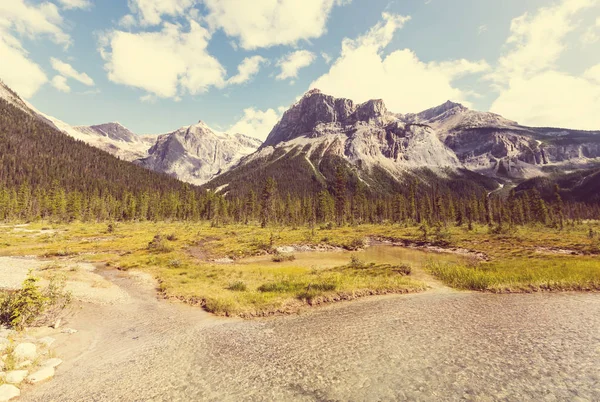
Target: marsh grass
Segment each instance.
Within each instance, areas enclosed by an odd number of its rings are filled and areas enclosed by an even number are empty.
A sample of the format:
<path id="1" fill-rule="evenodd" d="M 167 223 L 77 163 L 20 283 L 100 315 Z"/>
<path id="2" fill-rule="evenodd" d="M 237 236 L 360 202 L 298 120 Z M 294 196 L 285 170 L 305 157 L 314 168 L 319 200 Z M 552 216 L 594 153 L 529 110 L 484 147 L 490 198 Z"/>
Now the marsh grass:
<path id="1" fill-rule="evenodd" d="M 450 286 L 461 289 L 496 292 L 570 291 L 585 291 L 600 290 L 600 262 L 597 257 L 578 256 L 576 259 L 569 256 L 552 256 L 554 257 L 519 259 L 520 258 L 505 259 L 469 265 L 452 263 L 430 262 L 427 269 L 434 275 Z"/>
<path id="2" fill-rule="evenodd" d="M 293 261 L 296 259 L 295 255 L 290 253 L 286 253 L 276 252 L 273 256 L 271 260 L 274 262 L 280 262 Z"/>
<path id="3" fill-rule="evenodd" d="M 208 310 L 219 314 L 255 315 L 294 310 L 310 301 L 356 297 L 360 295 L 421 290 L 425 285 L 405 274 L 423 265 L 418 262 L 399 258 L 387 267 L 382 266 L 391 261 L 365 258 L 365 251 L 356 251 L 357 261 L 350 263 L 350 252 L 336 252 L 335 258 L 326 253 L 319 253 L 316 258 L 307 260 L 306 253 L 297 253 L 294 261 L 272 262 L 270 252 L 278 247 L 292 245 L 355 247 L 363 246 L 366 238 L 398 239 L 416 244 L 422 243 L 422 234 L 418 227 L 388 224 L 314 228 L 263 228 L 253 225 L 231 225 L 219 228 L 204 222 L 119 222 L 108 236 L 106 223 L 74 223 L 63 225 L 33 222 L 27 228 L 40 233 L 14 231 L 11 227 L 0 228 L 1 255 L 10 256 L 32 255 L 58 262 L 65 259 L 105 264 L 124 270 L 134 269 L 146 271 L 158 278 L 160 290 L 167 296 L 200 303 Z M 561 230 L 538 226 L 519 227 L 501 231 L 490 230 L 488 226 L 474 225 L 472 229 L 447 225 L 438 237 L 434 230 L 430 235 L 430 241 L 435 242 L 440 235 L 449 247 L 467 249 L 484 254 L 490 261 L 482 263 L 475 258 L 444 254 L 420 252 L 423 256 L 431 255 L 434 261 L 429 268 L 432 273 L 453 287 L 489 291 L 513 291 L 598 289 L 598 274 L 600 270 L 600 222 L 584 222 Z M 232 264 L 215 264 L 210 260 L 230 257 L 236 262 Z M 158 233 L 169 234 L 170 240 L 163 235 L 155 248 L 154 235 Z M 555 255 L 558 248 L 580 255 Z M 270 286 L 279 291 L 258 291 L 263 284 L 267 290 Z M 242 281 L 247 288 L 231 285 Z M 51 232 L 41 230 L 50 227 Z"/>

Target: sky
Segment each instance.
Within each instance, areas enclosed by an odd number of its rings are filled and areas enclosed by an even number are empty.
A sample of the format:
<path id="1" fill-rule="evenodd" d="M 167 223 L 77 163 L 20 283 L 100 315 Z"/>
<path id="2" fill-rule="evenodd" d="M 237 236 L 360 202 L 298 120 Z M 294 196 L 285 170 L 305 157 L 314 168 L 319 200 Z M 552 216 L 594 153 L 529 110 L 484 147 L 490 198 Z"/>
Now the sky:
<path id="1" fill-rule="evenodd" d="M 161 134 L 202 120 L 218 131 L 241 132 L 264 140 L 283 112 L 309 89 L 317 87 L 324 93 L 360 102 L 383 98 L 388 109 L 396 113 L 415 113 L 451 100 L 481 111 L 491 111 L 526 125 L 600 130 L 600 0 L 159 0 L 0 0 L 0 79 L 41 111 L 73 125 L 89 125 L 117 121 L 138 134 Z"/>

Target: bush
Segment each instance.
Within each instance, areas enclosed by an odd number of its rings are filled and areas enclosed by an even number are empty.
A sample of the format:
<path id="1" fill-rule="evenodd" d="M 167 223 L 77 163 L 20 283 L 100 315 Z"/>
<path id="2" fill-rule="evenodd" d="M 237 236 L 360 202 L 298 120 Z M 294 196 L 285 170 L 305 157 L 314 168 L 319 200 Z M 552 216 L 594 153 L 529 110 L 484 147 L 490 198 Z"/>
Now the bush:
<path id="1" fill-rule="evenodd" d="M 228 285 L 230 286 L 226 289 L 233 291 L 245 291 L 248 289 L 247 288 L 246 284 L 242 281 L 236 281 Z"/>
<path id="2" fill-rule="evenodd" d="M 176 234 L 172 233 L 168 235 L 167 234 L 166 239 L 169 241 L 174 241 L 178 240 L 178 236 L 177 238 Z"/>
<path id="3" fill-rule="evenodd" d="M 266 292 L 281 293 L 294 292 L 301 289 L 304 286 L 300 283 L 293 282 L 287 281 L 281 281 L 279 282 L 274 282 L 261 285 L 257 290 L 260 292 Z"/>
<path id="4" fill-rule="evenodd" d="M 71 302 L 71 294 L 65 291 L 65 280 L 57 277 L 52 277 L 47 288 L 41 290 L 38 286 L 39 279 L 30 273 L 23 283 L 22 288 L 14 292 L 6 294 L 0 301 L 0 323 L 14 328 L 20 330 L 27 326 L 35 326 L 44 324 L 55 320 Z"/>
<path id="5" fill-rule="evenodd" d="M 365 246 L 365 242 L 363 238 L 356 238 L 347 243 L 342 247 L 350 251 L 355 251 L 361 249 Z"/>
<path id="6" fill-rule="evenodd" d="M 168 252 L 173 251 L 172 247 L 168 246 L 160 234 L 158 234 L 154 236 L 153 240 L 150 241 L 148 245 L 148 250 L 158 252 Z"/>
<path id="7" fill-rule="evenodd" d="M 325 293 L 335 291 L 337 288 L 337 284 L 330 282 L 318 282 L 316 283 L 311 283 L 307 285 L 304 291 L 297 295 L 298 299 L 303 300 L 310 302 L 317 297 L 321 296 Z"/>
<path id="8" fill-rule="evenodd" d="M 277 262 L 294 261 L 296 257 L 295 256 L 294 254 L 277 252 L 273 255 L 272 260 L 273 262 Z"/>
<path id="9" fill-rule="evenodd" d="M 400 275 L 404 275 L 407 276 L 411 274 L 412 270 L 411 266 L 407 264 L 400 264 L 402 265 L 395 266 L 393 267 L 393 271 L 400 274 Z"/>
<path id="10" fill-rule="evenodd" d="M 351 255 L 351 258 L 349 266 L 352 268 L 363 268 L 365 265 L 365 263 L 359 259 L 356 255 Z"/>

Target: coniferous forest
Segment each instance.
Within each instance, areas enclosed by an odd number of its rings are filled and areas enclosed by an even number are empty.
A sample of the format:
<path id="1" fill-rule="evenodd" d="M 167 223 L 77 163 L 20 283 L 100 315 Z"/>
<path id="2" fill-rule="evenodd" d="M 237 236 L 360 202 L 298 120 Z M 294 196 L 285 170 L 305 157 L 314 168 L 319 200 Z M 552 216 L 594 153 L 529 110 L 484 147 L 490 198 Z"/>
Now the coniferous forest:
<path id="1" fill-rule="evenodd" d="M 420 224 L 451 223 L 468 226 L 475 223 L 503 226 L 537 223 L 559 227 L 570 221 L 600 218 L 600 206 L 596 203 L 589 204 L 563 200 L 558 186 L 542 195 L 536 186 L 512 192 L 507 196 L 496 195 L 481 186 L 437 183 L 427 185 L 415 178 L 396 186 L 393 194 L 378 194 L 368 190 L 343 164 L 336 167 L 331 183 L 316 189 L 291 189 L 289 180 L 282 186 L 273 178 L 260 182 L 253 188 L 246 185 L 241 189 L 220 193 L 183 183 L 175 179 L 120 160 L 102 151 L 71 138 L 4 101 L 0 101 L 0 221 L 30 221 L 44 219 L 60 222 L 86 221 L 171 220 L 209 220 L 218 225 L 233 223 L 259 223 L 263 226 L 274 224 L 298 226 L 330 223 L 334 225 L 390 222 Z"/>

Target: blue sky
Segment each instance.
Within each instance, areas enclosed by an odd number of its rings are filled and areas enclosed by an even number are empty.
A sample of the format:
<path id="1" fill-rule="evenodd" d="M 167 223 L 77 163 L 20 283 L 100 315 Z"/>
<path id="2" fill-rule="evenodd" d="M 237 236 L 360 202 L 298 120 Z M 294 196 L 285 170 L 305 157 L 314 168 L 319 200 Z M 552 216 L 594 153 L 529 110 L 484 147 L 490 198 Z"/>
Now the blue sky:
<path id="1" fill-rule="evenodd" d="M 480 110 L 491 110 L 523 124 L 593 129 L 600 129 L 600 0 L 302 0 L 48 0 L 0 0 L 0 78 L 42 111 L 76 126 L 118 121 L 137 133 L 162 133 L 202 120 L 218 130 L 243 132 L 264 139 L 284 109 L 315 84 L 324 92 L 361 102 L 371 98 L 383 98 L 390 110 L 400 113 L 417 112 L 450 99 Z"/>

